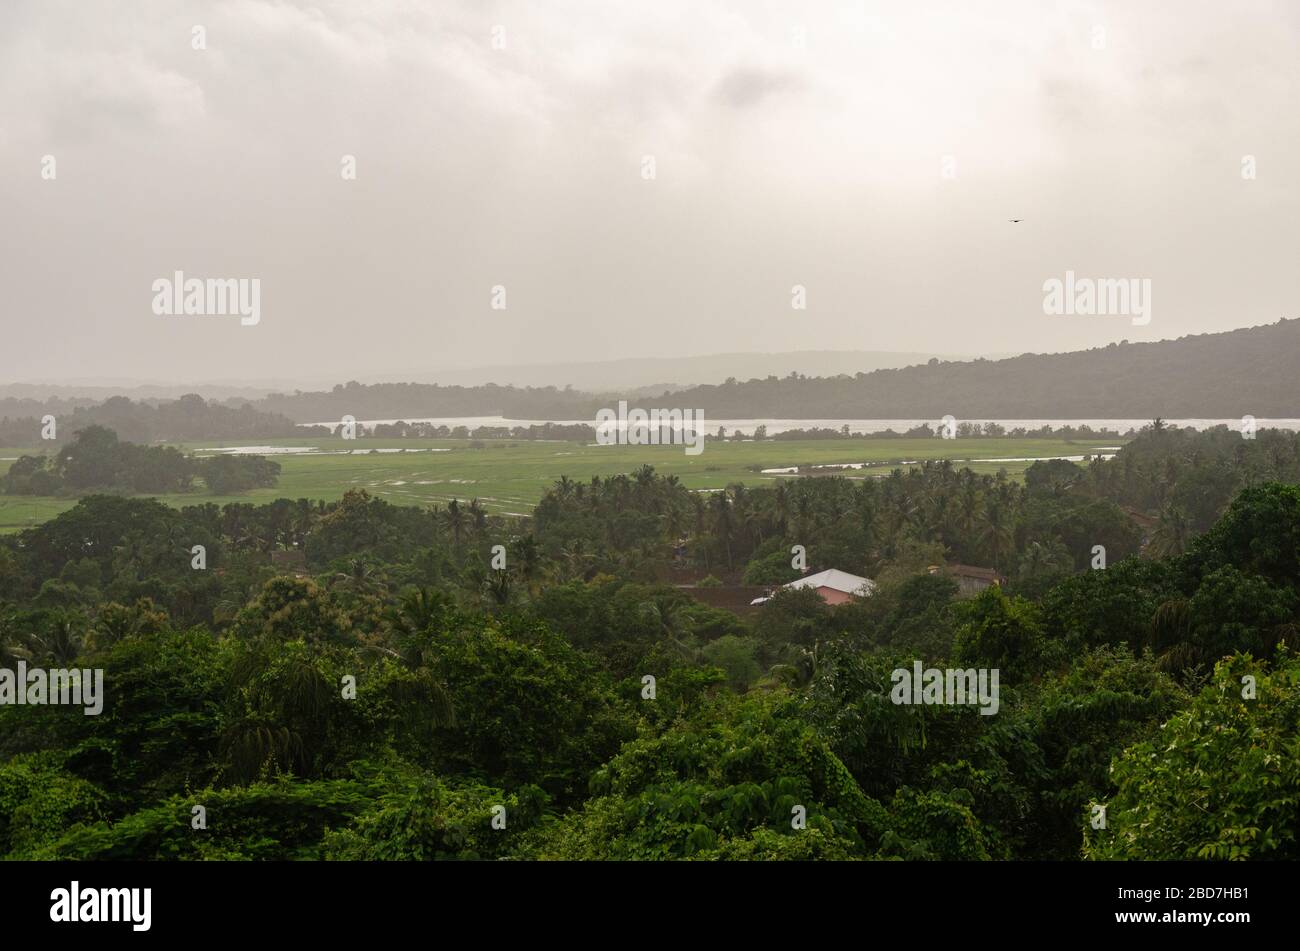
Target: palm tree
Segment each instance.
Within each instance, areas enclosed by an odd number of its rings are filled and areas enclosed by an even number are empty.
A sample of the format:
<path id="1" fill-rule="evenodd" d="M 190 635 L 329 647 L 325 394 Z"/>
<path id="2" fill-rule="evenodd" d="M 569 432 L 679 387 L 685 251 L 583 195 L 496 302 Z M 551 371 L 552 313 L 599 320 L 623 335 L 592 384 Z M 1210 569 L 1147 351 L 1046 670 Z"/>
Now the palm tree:
<path id="1" fill-rule="evenodd" d="M 31 661 L 32 653 L 24 643 L 24 639 L 20 631 L 14 623 L 12 615 L 0 615 L 0 668 L 15 669 L 18 661 Z"/>
<path id="2" fill-rule="evenodd" d="M 766 535 L 767 519 L 765 513 L 755 505 L 746 505 L 740 516 L 741 526 L 746 537 L 751 551 L 762 544 Z"/>
<path id="3" fill-rule="evenodd" d="M 969 481 L 963 488 L 958 498 L 956 522 L 962 540 L 968 547 L 984 514 L 984 504 L 982 495 L 977 485 Z"/>
<path id="4" fill-rule="evenodd" d="M 519 576 L 523 579 L 531 594 L 535 593 L 535 582 L 540 574 L 542 562 L 542 553 L 539 545 L 533 535 L 529 534 L 520 539 L 517 545 L 517 563 Z"/>
<path id="5" fill-rule="evenodd" d="M 60 611 L 40 634 L 33 635 L 30 641 L 37 659 L 60 668 L 71 668 L 80 654 L 84 643 L 84 634 L 78 616 Z"/>
<path id="6" fill-rule="evenodd" d="M 685 526 L 685 514 L 678 505 L 669 503 L 660 517 L 664 526 L 665 533 L 669 540 L 675 543 L 678 539 Z"/>
<path id="7" fill-rule="evenodd" d="M 632 473 L 634 481 L 638 488 L 645 490 L 650 488 L 654 485 L 655 479 L 655 471 L 652 465 L 644 464 Z"/>
<path id="8" fill-rule="evenodd" d="M 1181 554 L 1186 550 L 1192 534 L 1190 521 L 1185 510 L 1171 501 L 1165 505 L 1160 513 L 1158 521 L 1152 533 L 1149 549 L 1153 555 L 1164 557 Z"/>
<path id="9" fill-rule="evenodd" d="M 389 610 L 389 621 L 394 628 L 405 635 L 414 635 L 430 631 L 443 615 L 449 603 L 447 597 L 441 593 L 426 587 L 421 587 L 402 596 L 397 607 Z"/>
<path id="10" fill-rule="evenodd" d="M 783 481 L 778 483 L 773 494 L 773 505 L 774 513 L 778 523 L 780 532 L 785 533 L 792 514 L 790 483 Z"/>
<path id="11" fill-rule="evenodd" d="M 799 542 L 805 545 L 813 532 L 814 516 L 814 504 L 810 491 L 798 491 L 794 499 L 794 530 Z"/>
<path id="12" fill-rule="evenodd" d="M 693 534 L 699 545 L 700 550 L 704 557 L 706 571 L 709 570 L 709 546 L 707 536 L 707 507 L 703 496 L 697 492 L 693 492 L 690 497 L 694 519 L 694 527 Z"/>
<path id="13" fill-rule="evenodd" d="M 310 501 L 306 499 L 299 499 L 295 504 L 289 520 L 289 537 L 292 548 L 301 548 L 305 543 L 307 537 L 311 531 L 313 519 Z"/>
<path id="14" fill-rule="evenodd" d="M 1191 619 L 1190 605 L 1186 599 L 1178 598 L 1162 603 L 1152 617 L 1149 629 L 1151 648 L 1158 653 L 1165 646 L 1187 641 L 1190 637 Z"/>
<path id="15" fill-rule="evenodd" d="M 903 540 L 905 534 L 906 522 L 904 512 L 898 504 L 890 503 L 883 506 L 877 516 L 877 528 L 876 535 L 880 541 L 879 549 L 882 557 L 889 558 L 896 554 Z"/>
<path id="16" fill-rule="evenodd" d="M 938 540 L 949 544 L 954 534 L 953 527 L 956 515 L 952 497 L 949 493 L 941 489 L 929 497 L 927 504 L 928 525 L 923 532 L 923 537 L 928 541 Z"/>
<path id="17" fill-rule="evenodd" d="M 1033 579 L 1068 573 L 1073 566 L 1060 550 L 1054 551 L 1048 545 L 1036 540 L 1027 545 L 1019 561 L 1018 572 L 1021 579 Z"/>
<path id="18" fill-rule="evenodd" d="M 659 595 L 641 605 L 641 614 L 653 621 L 661 635 L 679 649 L 687 657 L 694 653 L 693 649 L 683 642 L 682 637 L 689 637 L 694 621 L 684 602 L 665 595 Z"/>
<path id="19" fill-rule="evenodd" d="M 713 494 L 709 502 L 713 517 L 713 527 L 715 532 L 723 541 L 727 557 L 728 571 L 732 570 L 733 566 L 731 539 L 734 527 L 730 500 L 725 490 Z"/>
<path id="20" fill-rule="evenodd" d="M 992 505 L 986 513 L 986 522 L 980 540 L 990 557 L 993 567 L 1000 570 L 1007 555 L 1014 549 L 1014 529 L 1003 505 Z"/>
<path id="21" fill-rule="evenodd" d="M 484 589 L 492 604 L 497 607 L 503 607 L 510 602 L 512 590 L 510 578 L 511 572 L 504 570 L 490 571 L 484 581 Z"/>
<path id="22" fill-rule="evenodd" d="M 487 519 L 487 513 L 477 498 L 472 499 L 467 509 L 467 513 L 473 528 L 475 535 L 481 537 L 486 529 Z"/>
<path id="23" fill-rule="evenodd" d="M 374 565 L 362 558 L 349 559 L 347 572 L 339 572 L 332 580 L 342 584 L 357 594 L 371 594 L 386 587 Z"/>
<path id="24" fill-rule="evenodd" d="M 561 549 L 561 556 L 566 570 L 565 575 L 567 580 L 571 580 L 584 574 L 587 565 L 592 557 L 586 552 L 584 544 L 581 538 L 576 538 L 569 545 Z"/>
<path id="25" fill-rule="evenodd" d="M 1097 454 L 1091 457 L 1086 472 L 1086 481 L 1089 493 L 1099 497 L 1105 494 L 1105 483 L 1108 472 L 1106 465 L 1101 455 Z"/>
<path id="26" fill-rule="evenodd" d="M 470 520 L 465 511 L 461 509 L 458 499 L 453 498 L 449 503 L 446 510 L 443 514 L 443 520 L 452 537 L 454 545 L 458 550 L 461 546 Z"/>

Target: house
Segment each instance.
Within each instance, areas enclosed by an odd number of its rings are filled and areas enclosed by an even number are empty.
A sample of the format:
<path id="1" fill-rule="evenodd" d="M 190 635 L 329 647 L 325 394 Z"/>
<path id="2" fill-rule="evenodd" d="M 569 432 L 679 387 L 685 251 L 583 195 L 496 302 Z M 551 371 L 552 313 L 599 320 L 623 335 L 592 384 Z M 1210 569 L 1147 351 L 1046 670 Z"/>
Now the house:
<path id="1" fill-rule="evenodd" d="M 1007 579 L 994 569 L 958 564 L 943 566 L 929 566 L 928 570 L 930 574 L 946 574 L 958 583 L 958 598 L 972 598 L 992 585 L 1003 585 Z"/>
<path id="2" fill-rule="evenodd" d="M 798 579 L 783 586 L 787 589 L 806 588 L 814 588 L 827 604 L 834 605 L 845 603 L 855 596 L 864 597 L 873 593 L 876 587 L 875 583 L 869 579 L 836 569 L 830 569 Z M 750 604 L 761 604 L 768 600 L 768 597 L 754 599 Z"/>

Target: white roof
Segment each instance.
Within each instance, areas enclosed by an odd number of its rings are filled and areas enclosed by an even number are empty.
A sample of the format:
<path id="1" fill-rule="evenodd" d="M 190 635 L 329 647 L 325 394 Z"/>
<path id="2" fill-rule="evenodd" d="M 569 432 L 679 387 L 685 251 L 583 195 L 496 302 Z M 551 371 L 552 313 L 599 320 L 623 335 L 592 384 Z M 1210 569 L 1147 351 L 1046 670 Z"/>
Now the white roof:
<path id="1" fill-rule="evenodd" d="M 869 579 L 836 569 L 830 569 L 807 576 L 785 585 L 785 588 L 814 588 L 828 587 L 845 593 L 868 595 L 872 593 L 877 585 Z"/>

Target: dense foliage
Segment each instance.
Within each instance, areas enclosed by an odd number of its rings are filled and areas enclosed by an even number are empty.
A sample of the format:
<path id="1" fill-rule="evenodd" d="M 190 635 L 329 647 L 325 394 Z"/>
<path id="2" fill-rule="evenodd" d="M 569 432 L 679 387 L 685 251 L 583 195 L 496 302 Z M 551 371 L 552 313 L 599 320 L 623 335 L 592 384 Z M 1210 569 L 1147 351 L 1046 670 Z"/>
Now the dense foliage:
<path id="1" fill-rule="evenodd" d="M 54 456 L 20 456 L 0 479 L 0 492 L 11 495 L 39 495 L 82 494 L 93 491 L 111 491 L 166 494 L 190 491 L 196 479 L 201 479 L 213 494 L 233 494 L 256 488 L 275 487 L 281 468 L 278 463 L 257 455 L 219 455 L 209 458 L 188 456 L 173 447 L 139 445 L 119 440 L 115 432 L 96 425 L 81 430 Z"/>
<path id="2" fill-rule="evenodd" d="M 391 505 L 354 489 L 340 501 L 169 507 L 153 500 L 93 494 L 50 522 L 0 541 L 0 666 L 104 670 L 104 712 L 86 717 L 80 707 L 0 705 L 0 854 L 18 858 L 301 859 L 1296 859 L 1300 793 L 1300 501 L 1293 435 L 1264 433 L 1240 451 L 1219 432 L 1196 437 L 1155 426 L 1112 461 L 1033 467 L 1023 486 L 938 463 L 876 479 L 814 478 L 695 494 L 651 471 L 555 485 L 529 519 L 489 516 L 474 500 L 433 510 Z M 696 598 L 703 575 L 761 585 L 787 581 L 793 544 L 806 545 L 809 565 L 862 572 L 880 582 L 874 595 L 831 607 L 812 590 L 785 590 L 754 612 L 721 610 Z M 897 704 L 892 679 L 914 665 L 1000 671 L 997 712 L 970 703 Z M 1008 582 L 964 598 L 953 578 L 928 568 L 958 561 L 999 568 Z M 1176 540 L 1158 531 L 1162 507 L 1194 497 L 1208 515 Z"/>

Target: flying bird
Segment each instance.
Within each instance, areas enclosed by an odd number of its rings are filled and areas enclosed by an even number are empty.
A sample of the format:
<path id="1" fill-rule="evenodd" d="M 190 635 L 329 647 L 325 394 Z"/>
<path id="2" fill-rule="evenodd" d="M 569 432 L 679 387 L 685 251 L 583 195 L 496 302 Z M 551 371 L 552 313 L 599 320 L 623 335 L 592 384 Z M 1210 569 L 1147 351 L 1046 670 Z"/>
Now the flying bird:
<path id="1" fill-rule="evenodd" d="M 1007 220 L 1011 223 L 1019 223 L 1023 221 L 1023 219 L 1009 219 Z"/>

